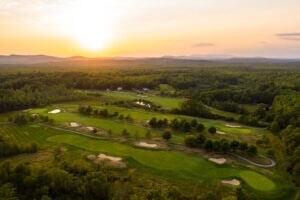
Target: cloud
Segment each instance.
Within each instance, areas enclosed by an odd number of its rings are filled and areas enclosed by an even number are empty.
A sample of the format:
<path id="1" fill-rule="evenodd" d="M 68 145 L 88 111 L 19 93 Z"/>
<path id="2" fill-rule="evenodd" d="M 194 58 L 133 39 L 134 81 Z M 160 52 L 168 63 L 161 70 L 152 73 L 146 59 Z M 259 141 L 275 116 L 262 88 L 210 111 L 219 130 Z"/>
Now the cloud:
<path id="1" fill-rule="evenodd" d="M 192 46 L 197 47 L 211 47 L 216 45 L 212 43 L 211 43 L 197 43 Z"/>
<path id="2" fill-rule="evenodd" d="M 276 34 L 277 36 L 282 37 L 296 36 L 300 36 L 300 32 L 296 32 L 292 33 L 282 33 Z"/>
<path id="3" fill-rule="evenodd" d="M 275 35 L 280 38 L 280 39 L 292 41 L 300 41 L 300 32 L 293 32 L 289 33 L 279 33 Z"/>

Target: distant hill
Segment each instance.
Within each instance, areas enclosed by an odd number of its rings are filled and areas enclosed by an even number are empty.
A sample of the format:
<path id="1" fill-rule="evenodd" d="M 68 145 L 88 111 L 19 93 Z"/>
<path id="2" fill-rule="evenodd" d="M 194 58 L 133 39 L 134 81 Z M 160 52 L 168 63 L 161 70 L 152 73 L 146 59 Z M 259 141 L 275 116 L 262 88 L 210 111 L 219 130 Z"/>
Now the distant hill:
<path id="1" fill-rule="evenodd" d="M 44 55 L 17 55 L 1 56 L 0 54 L 0 64 L 28 64 L 43 63 L 54 62 L 58 62 L 64 60 L 63 58 L 56 57 Z"/>
<path id="2" fill-rule="evenodd" d="M 161 62 L 165 62 L 167 61 L 178 62 L 180 59 L 182 62 L 187 61 L 191 61 L 196 63 L 199 62 L 231 63 L 235 64 L 239 64 L 268 63 L 270 64 L 275 63 L 287 63 L 300 62 L 300 59 L 278 59 L 258 57 L 251 57 L 247 58 L 239 57 L 234 57 L 230 55 L 202 55 L 180 56 L 173 56 L 151 57 L 140 57 L 142 58 L 134 57 L 103 57 L 91 58 L 80 56 L 76 56 L 64 58 L 44 55 L 0 55 L 0 64 L 30 64 L 47 63 L 51 63 L 67 61 L 100 61 L 124 61 L 131 62 L 129 61 L 144 62 L 154 62 L 152 63 Z"/>

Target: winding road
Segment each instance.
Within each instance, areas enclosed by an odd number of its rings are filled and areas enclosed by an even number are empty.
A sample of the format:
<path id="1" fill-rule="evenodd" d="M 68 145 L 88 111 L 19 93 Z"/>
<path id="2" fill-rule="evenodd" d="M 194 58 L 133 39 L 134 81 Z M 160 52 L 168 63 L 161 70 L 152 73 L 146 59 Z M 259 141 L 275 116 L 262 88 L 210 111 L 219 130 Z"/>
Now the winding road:
<path id="1" fill-rule="evenodd" d="M 269 160 L 270 162 L 270 164 L 259 164 L 252 161 L 244 157 L 234 153 L 229 153 L 229 154 L 234 156 L 253 165 L 255 166 L 268 168 L 273 167 L 276 165 L 275 161 L 270 158 L 266 157 L 262 155 L 259 155 L 259 156 Z"/>

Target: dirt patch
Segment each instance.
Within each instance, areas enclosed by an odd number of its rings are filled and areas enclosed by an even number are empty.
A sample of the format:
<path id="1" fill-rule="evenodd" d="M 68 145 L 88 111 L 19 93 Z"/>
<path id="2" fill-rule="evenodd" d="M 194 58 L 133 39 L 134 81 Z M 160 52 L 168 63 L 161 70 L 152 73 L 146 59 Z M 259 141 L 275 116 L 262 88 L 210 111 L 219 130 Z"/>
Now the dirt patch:
<path id="1" fill-rule="evenodd" d="M 225 126 L 227 127 L 234 128 L 241 128 L 241 126 L 237 125 L 226 124 Z"/>
<path id="2" fill-rule="evenodd" d="M 220 131 L 216 131 L 217 135 L 218 134 L 224 135 L 228 133 L 221 131 Z"/>
<path id="3" fill-rule="evenodd" d="M 222 180 L 221 182 L 224 184 L 228 184 L 236 186 L 239 186 L 240 185 L 240 181 L 236 179 L 231 179 L 233 180 Z"/>
<path id="4" fill-rule="evenodd" d="M 79 124 L 76 122 L 71 122 L 70 125 L 72 127 L 79 127 Z"/>
<path id="5" fill-rule="evenodd" d="M 158 145 L 156 144 L 151 144 L 144 142 L 140 142 L 136 144 L 141 147 L 152 148 L 158 148 Z"/>
<path id="6" fill-rule="evenodd" d="M 209 158 L 209 161 L 213 162 L 217 164 L 221 164 L 220 165 L 225 163 L 226 161 L 226 159 L 224 158 Z"/>
<path id="7" fill-rule="evenodd" d="M 47 112 L 50 114 L 56 114 L 61 112 L 61 110 L 59 109 L 54 109 L 54 110 Z"/>

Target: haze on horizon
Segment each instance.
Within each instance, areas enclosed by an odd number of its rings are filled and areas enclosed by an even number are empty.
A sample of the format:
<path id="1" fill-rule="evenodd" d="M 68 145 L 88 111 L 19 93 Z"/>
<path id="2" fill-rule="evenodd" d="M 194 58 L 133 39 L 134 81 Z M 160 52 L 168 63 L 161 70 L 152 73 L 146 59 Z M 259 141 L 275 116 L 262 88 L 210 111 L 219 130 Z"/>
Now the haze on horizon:
<path id="1" fill-rule="evenodd" d="M 108 1 L 92 0 L 0 0 L 0 54 L 45 54 L 59 56 L 71 56 L 75 55 L 90 56 L 151 56 L 174 55 L 208 55 L 212 54 L 223 55 L 272 57 L 289 58 L 300 58 L 300 0 L 228 0 L 224 1 L 214 0 L 197 1 L 193 0 L 112 0 Z"/>

